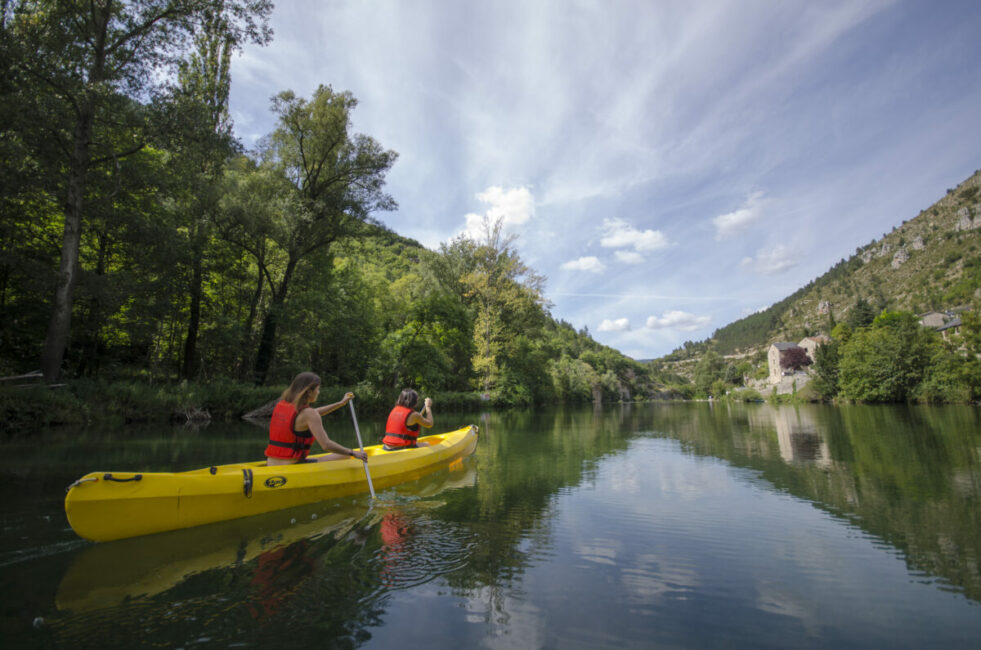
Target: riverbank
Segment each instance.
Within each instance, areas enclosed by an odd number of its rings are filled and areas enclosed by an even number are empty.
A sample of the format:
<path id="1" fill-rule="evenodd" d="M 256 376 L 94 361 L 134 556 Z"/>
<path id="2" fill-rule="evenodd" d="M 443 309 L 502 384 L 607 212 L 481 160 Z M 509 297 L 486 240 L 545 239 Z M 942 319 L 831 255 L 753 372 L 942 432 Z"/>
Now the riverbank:
<path id="1" fill-rule="evenodd" d="M 17 435 L 52 426 L 116 426 L 127 423 L 205 420 L 226 421 L 236 420 L 275 401 L 282 391 L 282 386 L 259 386 L 229 381 L 165 383 L 146 383 L 130 381 L 75 380 L 51 389 L 43 384 L 0 388 L 0 432 L 6 435 Z M 357 386 L 325 386 L 321 392 L 321 403 L 326 404 L 341 398 L 348 391 L 355 392 L 358 413 L 382 413 L 391 408 L 395 398 L 365 384 Z M 473 409 L 495 404 L 475 392 L 460 393 L 448 392 L 431 395 L 438 409 Z"/>

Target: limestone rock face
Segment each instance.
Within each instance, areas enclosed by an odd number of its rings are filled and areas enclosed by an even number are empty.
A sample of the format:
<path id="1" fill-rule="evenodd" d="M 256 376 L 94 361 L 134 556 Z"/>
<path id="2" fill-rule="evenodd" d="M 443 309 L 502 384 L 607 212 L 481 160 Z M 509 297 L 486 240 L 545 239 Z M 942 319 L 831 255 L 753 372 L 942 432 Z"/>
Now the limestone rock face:
<path id="1" fill-rule="evenodd" d="M 831 306 L 830 301 L 824 300 L 819 303 L 818 308 L 818 314 L 825 315 L 829 313 Z"/>
<path id="2" fill-rule="evenodd" d="M 873 256 L 873 252 L 870 250 L 866 250 L 868 251 L 863 252 L 861 256 L 862 261 L 866 264 L 870 262 Z"/>
<path id="3" fill-rule="evenodd" d="M 883 242 L 880 248 L 876 254 L 876 257 L 882 257 L 888 254 L 891 250 L 891 246 L 889 243 Z"/>
<path id="4" fill-rule="evenodd" d="M 917 236 L 913 241 L 911 245 L 914 250 L 923 250 L 925 247 L 925 242 L 921 236 Z"/>
<path id="5" fill-rule="evenodd" d="M 897 251 L 893 257 L 891 265 L 893 269 L 897 269 L 904 263 L 909 260 L 910 255 L 906 250 L 901 248 Z"/>
<path id="6" fill-rule="evenodd" d="M 968 207 L 963 207 L 958 210 L 956 215 L 958 219 L 955 229 L 957 231 L 966 231 L 975 229 L 981 227 L 981 204 L 974 205 L 974 212 L 976 216 L 972 219 L 971 211 Z"/>

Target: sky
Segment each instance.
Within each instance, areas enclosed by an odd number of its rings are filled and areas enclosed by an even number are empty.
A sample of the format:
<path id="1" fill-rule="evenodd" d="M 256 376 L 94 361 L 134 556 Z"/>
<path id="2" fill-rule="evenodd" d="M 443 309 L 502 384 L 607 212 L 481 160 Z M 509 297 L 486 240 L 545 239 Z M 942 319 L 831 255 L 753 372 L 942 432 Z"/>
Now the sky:
<path id="1" fill-rule="evenodd" d="M 636 359 L 657 358 L 783 298 L 934 203 L 981 166 L 981 3 L 973 0 L 516 0 L 279 0 L 271 18 L 274 40 L 265 47 L 249 46 L 233 60 L 230 106 L 237 136 L 249 148 L 276 127 L 269 98 L 286 89 L 308 98 L 321 84 L 355 95 L 354 129 L 400 154 L 385 185 L 399 209 L 373 215 L 391 229 L 434 250 L 463 233 L 478 236 L 483 219 L 502 219 L 524 263 L 545 277 L 551 315 Z"/>

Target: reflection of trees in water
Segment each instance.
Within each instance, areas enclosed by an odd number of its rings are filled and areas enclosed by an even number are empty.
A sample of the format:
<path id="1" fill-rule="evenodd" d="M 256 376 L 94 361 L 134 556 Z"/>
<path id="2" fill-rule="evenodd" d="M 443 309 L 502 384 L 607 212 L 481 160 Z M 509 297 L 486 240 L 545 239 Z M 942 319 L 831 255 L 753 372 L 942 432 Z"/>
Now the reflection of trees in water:
<path id="1" fill-rule="evenodd" d="M 726 459 L 736 465 L 754 468 L 776 487 L 816 503 L 903 551 L 911 569 L 932 574 L 959 588 L 970 598 L 981 601 L 981 510 L 976 506 L 981 492 L 981 460 L 978 410 L 968 407 L 816 406 L 789 407 L 691 404 L 660 410 L 659 430 L 699 453 Z"/>
<path id="2" fill-rule="evenodd" d="M 578 486 L 589 477 L 605 456 L 626 450 L 633 430 L 629 424 L 631 409 L 627 407 L 599 409 L 515 410 L 491 414 L 482 424 L 481 439 L 476 454 L 480 469 L 478 490 L 456 493 L 440 511 L 442 520 L 464 523 L 476 531 L 483 543 L 472 549 L 467 570 L 445 576 L 448 584 L 471 601 L 484 598 L 486 602 L 470 604 L 490 616 L 500 609 L 511 586 L 538 553 L 546 551 L 550 543 L 547 526 L 555 496 L 561 489 Z"/>

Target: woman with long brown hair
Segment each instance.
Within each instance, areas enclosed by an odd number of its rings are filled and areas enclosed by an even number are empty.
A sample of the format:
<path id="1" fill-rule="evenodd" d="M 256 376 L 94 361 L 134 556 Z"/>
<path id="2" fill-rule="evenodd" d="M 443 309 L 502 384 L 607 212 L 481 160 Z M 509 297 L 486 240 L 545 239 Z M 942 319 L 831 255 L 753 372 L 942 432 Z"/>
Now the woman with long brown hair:
<path id="1" fill-rule="evenodd" d="M 312 406 L 319 396 L 321 381 L 319 376 L 311 372 L 303 372 L 297 375 L 281 396 L 274 410 L 270 424 L 270 440 L 265 452 L 268 465 L 281 465 L 305 462 L 314 438 L 324 450 L 336 452 L 317 459 L 321 461 L 330 461 L 353 457 L 367 462 L 367 456 L 363 451 L 349 449 L 331 440 L 324 429 L 322 417 L 344 406 L 355 396 L 349 391 L 339 402 L 319 407 Z"/>

